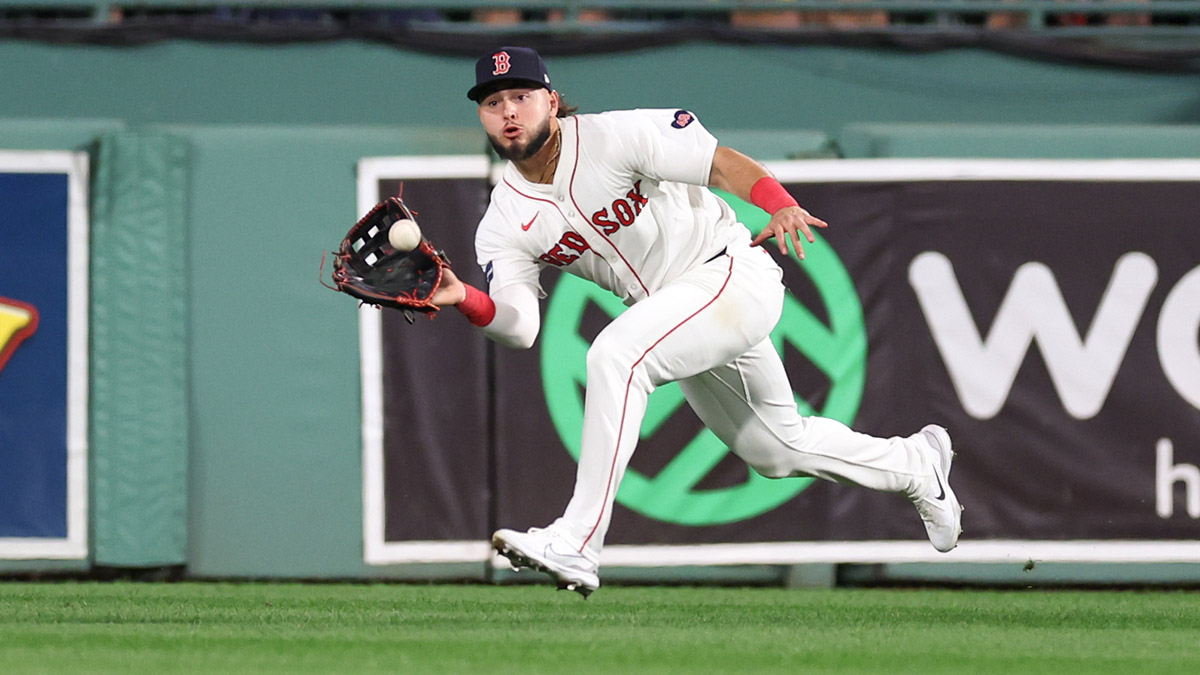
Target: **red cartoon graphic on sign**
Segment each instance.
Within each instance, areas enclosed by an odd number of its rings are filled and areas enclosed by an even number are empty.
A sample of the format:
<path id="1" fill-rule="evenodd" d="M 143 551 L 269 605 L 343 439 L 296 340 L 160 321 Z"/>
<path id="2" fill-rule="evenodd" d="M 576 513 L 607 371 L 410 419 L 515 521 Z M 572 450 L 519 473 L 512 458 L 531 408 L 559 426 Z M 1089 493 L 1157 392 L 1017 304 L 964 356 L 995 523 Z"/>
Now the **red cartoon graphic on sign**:
<path id="1" fill-rule="evenodd" d="M 21 343 L 36 331 L 38 324 L 38 313 L 36 308 L 29 304 L 18 301 L 0 297 L 0 371 L 2 371 L 12 354 Z"/>

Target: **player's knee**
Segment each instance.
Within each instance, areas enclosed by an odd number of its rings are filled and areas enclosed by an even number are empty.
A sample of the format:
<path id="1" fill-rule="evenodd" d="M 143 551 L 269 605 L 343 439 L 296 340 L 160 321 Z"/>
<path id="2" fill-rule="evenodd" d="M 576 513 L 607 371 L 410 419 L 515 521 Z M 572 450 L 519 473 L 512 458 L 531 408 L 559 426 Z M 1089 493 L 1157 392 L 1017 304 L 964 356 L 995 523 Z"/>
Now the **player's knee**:
<path id="1" fill-rule="evenodd" d="M 751 463 L 750 466 L 755 472 L 768 479 L 778 479 L 790 477 L 794 475 L 792 469 L 777 463 Z"/>
<path id="2" fill-rule="evenodd" d="M 629 352 L 628 345 L 623 341 L 602 331 L 596 338 L 588 350 L 586 360 L 588 373 L 616 370 L 627 372 L 632 366 L 635 360 Z"/>
<path id="3" fill-rule="evenodd" d="M 792 453 L 785 448 L 780 448 L 773 444 L 774 439 L 750 432 L 743 428 L 741 434 L 725 439 L 732 451 L 754 471 L 765 478 L 776 479 L 792 476 L 796 467 L 792 461 Z"/>

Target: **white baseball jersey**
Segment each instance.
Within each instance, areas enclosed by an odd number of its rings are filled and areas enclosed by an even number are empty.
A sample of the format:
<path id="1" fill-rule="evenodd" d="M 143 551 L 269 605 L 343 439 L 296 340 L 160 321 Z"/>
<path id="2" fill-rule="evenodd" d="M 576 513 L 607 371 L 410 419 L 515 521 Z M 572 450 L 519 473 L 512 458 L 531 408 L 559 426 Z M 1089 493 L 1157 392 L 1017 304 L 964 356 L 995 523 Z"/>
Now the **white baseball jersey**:
<path id="1" fill-rule="evenodd" d="M 560 120 L 562 150 L 552 185 L 529 183 L 510 162 L 491 195 L 491 203 L 477 230 L 476 246 L 479 262 L 487 275 L 491 294 L 513 283 L 537 285 L 541 269 L 552 266 L 594 282 L 632 304 L 649 296 L 668 282 L 720 252 L 739 237 L 750 237 L 746 228 L 738 223 L 731 208 L 706 188 L 717 141 L 692 114 L 681 110 L 635 110 L 571 116 Z"/>
<path id="2" fill-rule="evenodd" d="M 562 516 L 550 526 L 592 565 L 598 565 L 617 490 L 637 442 L 650 393 L 660 384 L 676 381 L 702 422 L 755 470 L 770 477 L 813 476 L 917 496 L 932 489 L 933 475 L 919 442 L 910 438 L 877 438 L 855 432 L 837 421 L 799 415 L 785 369 L 768 336 L 781 315 L 784 294 L 780 269 L 768 253 L 750 246 L 750 235 L 727 204 L 702 186 L 708 182 L 717 142 L 690 113 L 680 110 L 638 110 L 573 116 L 560 121 L 563 145 L 552 185 L 531 184 L 509 163 L 477 231 L 476 250 L 497 306 L 496 318 L 484 331 L 507 344 L 529 347 L 537 330 L 538 275 L 545 266 L 558 267 L 616 293 L 630 306 L 595 337 L 587 357 L 587 389 L 576 490 Z"/>

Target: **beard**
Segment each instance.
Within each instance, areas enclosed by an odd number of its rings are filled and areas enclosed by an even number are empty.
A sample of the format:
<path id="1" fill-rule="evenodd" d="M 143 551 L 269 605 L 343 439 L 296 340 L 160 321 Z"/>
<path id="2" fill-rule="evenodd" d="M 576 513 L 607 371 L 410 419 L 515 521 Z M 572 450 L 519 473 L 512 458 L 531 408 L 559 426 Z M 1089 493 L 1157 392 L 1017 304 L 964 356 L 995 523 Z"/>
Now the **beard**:
<path id="1" fill-rule="evenodd" d="M 501 145 L 497 138 L 489 134 L 488 138 L 494 150 L 501 159 L 513 161 L 522 161 L 531 157 L 541 150 L 552 135 L 548 118 L 536 132 L 527 144 L 521 145 L 515 142 L 507 147 Z"/>

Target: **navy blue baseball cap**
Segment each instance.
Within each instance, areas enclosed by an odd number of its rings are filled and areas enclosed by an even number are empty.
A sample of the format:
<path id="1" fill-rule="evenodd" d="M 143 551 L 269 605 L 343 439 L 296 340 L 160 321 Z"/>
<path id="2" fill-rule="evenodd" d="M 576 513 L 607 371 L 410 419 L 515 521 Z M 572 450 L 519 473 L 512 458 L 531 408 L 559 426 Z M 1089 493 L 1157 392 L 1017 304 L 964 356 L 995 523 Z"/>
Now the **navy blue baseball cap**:
<path id="1" fill-rule="evenodd" d="M 478 102 L 497 90 L 522 86 L 539 87 L 552 90 L 550 78 L 545 63 L 535 50 L 525 47 L 503 47 L 480 58 L 475 64 L 476 84 L 468 92 L 468 99 Z"/>

